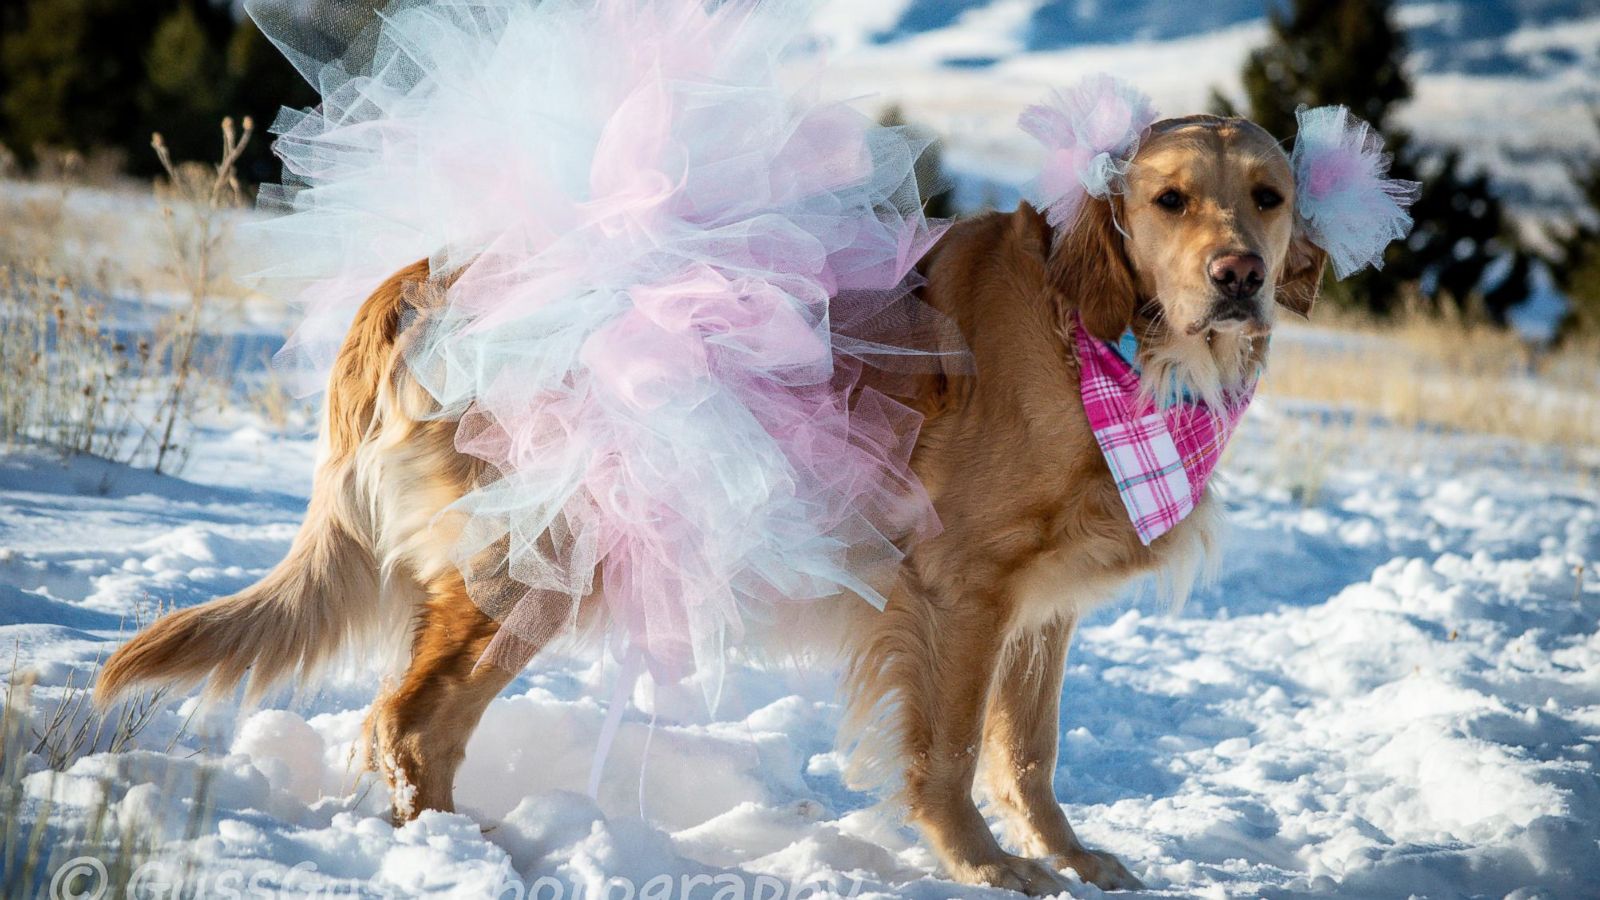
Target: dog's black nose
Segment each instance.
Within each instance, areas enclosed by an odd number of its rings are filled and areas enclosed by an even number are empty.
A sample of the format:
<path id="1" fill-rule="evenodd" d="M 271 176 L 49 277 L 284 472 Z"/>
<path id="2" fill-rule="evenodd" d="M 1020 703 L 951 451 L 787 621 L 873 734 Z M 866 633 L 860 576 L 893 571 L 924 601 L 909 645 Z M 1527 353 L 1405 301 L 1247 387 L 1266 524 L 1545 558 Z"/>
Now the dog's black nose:
<path id="1" fill-rule="evenodd" d="M 1265 278 L 1265 267 L 1263 258 L 1257 253 L 1227 253 L 1213 259 L 1208 267 L 1209 277 L 1222 295 L 1240 299 L 1252 297 L 1260 290 Z"/>

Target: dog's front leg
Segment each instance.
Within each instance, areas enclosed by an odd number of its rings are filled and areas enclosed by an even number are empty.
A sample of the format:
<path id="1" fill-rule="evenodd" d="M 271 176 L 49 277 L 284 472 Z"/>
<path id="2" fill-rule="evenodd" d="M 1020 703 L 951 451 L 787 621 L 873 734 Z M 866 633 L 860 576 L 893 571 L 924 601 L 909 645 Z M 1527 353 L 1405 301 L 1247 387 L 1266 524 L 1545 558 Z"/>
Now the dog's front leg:
<path id="1" fill-rule="evenodd" d="M 1078 839 L 1054 793 L 1054 774 L 1057 760 L 1060 698 L 1067 652 L 1075 622 L 1069 618 L 1056 619 L 1035 633 L 1021 636 L 1006 651 L 990 698 L 984 732 L 984 775 L 989 794 L 1006 818 L 1011 837 L 1025 854 L 1045 859 L 1055 868 L 1072 868 L 1085 880 L 1107 890 L 1140 888 L 1142 884 L 1113 855 L 1088 849 Z"/>
<path id="2" fill-rule="evenodd" d="M 987 699 L 1003 642 L 1004 619 L 998 604 L 974 597 L 947 602 L 933 601 L 922 608 L 921 652 L 906 654 L 898 688 L 902 704 L 903 745 L 908 758 L 904 788 L 910 816 L 922 829 L 953 879 L 972 884 L 985 884 L 1040 895 L 1058 894 L 1069 887 L 1064 879 L 1041 862 L 1009 854 L 1000 847 L 973 800 L 972 793 Z"/>

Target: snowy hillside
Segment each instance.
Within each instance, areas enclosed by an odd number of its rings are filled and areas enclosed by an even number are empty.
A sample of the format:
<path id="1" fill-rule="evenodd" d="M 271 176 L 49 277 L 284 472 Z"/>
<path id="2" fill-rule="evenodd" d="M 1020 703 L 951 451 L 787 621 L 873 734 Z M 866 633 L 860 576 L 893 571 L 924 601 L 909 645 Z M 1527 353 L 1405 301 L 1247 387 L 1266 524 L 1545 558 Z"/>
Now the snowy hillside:
<path id="1" fill-rule="evenodd" d="M 1265 0 L 1181 4 L 1181 15 L 1165 2 L 1065 2 L 1061 0 L 891 0 L 879 4 L 831 0 L 825 28 L 841 68 L 832 74 L 838 88 L 904 107 L 907 117 L 937 130 L 949 143 L 966 205 L 1007 199 L 1034 157 L 1014 126 L 1017 111 L 1055 87 L 1094 71 L 1108 71 L 1141 85 L 1168 115 L 1204 111 L 1213 87 L 1238 99 L 1241 62 L 1266 39 Z M 1403 4 L 1398 14 L 1412 44 L 1416 94 L 1399 118 L 1425 142 L 1444 142 L 1465 147 L 1469 164 L 1487 166 L 1515 207 L 1536 219 L 1571 214 L 1567 159 L 1600 146 L 1591 110 L 1600 99 L 1600 7 L 1583 0 L 1422 0 Z"/>

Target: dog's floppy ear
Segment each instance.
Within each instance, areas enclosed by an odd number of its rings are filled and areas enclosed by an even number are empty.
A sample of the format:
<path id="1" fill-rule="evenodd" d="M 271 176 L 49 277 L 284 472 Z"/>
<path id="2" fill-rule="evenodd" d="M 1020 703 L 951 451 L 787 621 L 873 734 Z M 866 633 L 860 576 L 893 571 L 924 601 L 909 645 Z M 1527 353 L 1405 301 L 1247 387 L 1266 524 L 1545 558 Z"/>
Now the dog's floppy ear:
<path id="1" fill-rule="evenodd" d="M 1137 305 L 1137 290 L 1135 276 L 1124 246 L 1124 238 L 1115 225 L 1112 201 L 1090 198 L 1083 206 L 1076 220 L 1060 238 L 1050 259 L 1049 276 L 1052 283 L 1078 309 L 1088 333 L 1103 340 L 1116 341 L 1131 324 Z"/>
<path id="2" fill-rule="evenodd" d="M 1276 286 L 1275 301 L 1302 317 L 1308 317 L 1319 293 L 1327 260 L 1327 253 L 1308 236 L 1302 226 L 1297 223 L 1284 262 L 1283 271 Z"/>

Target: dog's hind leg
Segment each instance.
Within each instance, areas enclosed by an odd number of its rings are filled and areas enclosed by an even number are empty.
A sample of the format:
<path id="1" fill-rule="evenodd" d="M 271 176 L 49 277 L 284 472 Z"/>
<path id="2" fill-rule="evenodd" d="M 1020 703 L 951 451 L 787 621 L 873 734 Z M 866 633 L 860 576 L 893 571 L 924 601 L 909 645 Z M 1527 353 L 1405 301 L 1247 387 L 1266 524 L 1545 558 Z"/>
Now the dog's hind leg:
<path id="1" fill-rule="evenodd" d="M 1067 652 L 1075 622 L 1070 618 L 1058 618 L 1036 631 L 1017 637 L 1004 655 L 989 701 L 984 731 L 983 773 L 988 792 L 1006 821 L 1011 837 L 1025 855 L 1044 859 L 1056 868 L 1072 868 L 1085 880 L 1107 890 L 1142 888 L 1138 879 L 1110 854 L 1089 850 L 1080 843 L 1054 793 L 1054 774 L 1057 760 L 1060 698 Z"/>
<path id="2" fill-rule="evenodd" d="M 466 745 L 487 706 L 517 673 L 479 662 L 500 625 L 482 612 L 468 595 L 460 573 L 452 569 L 431 581 L 414 632 L 410 665 L 395 689 L 377 700 L 369 721 L 371 762 L 391 783 L 395 820 L 407 821 L 425 808 L 454 812 L 453 789 L 456 772 L 465 754 Z"/>

